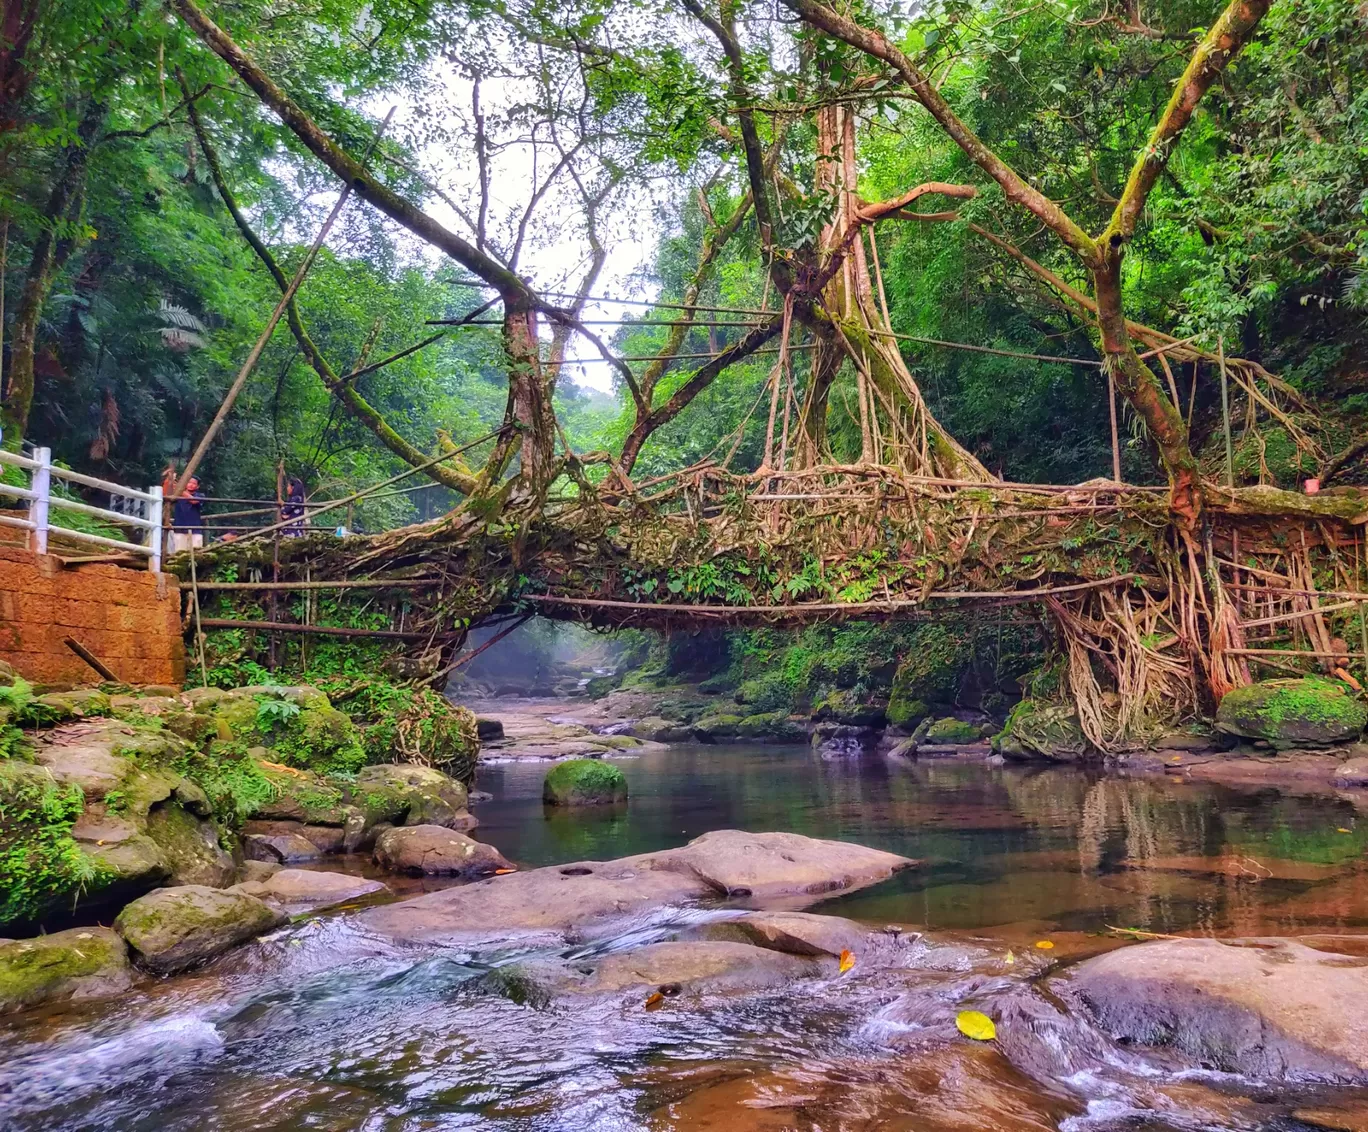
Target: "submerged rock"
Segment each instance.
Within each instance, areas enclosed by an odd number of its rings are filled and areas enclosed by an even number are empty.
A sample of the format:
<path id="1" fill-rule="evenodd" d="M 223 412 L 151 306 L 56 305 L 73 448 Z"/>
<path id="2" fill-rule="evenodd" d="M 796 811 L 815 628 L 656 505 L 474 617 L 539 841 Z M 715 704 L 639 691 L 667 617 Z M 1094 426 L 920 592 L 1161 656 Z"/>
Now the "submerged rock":
<path id="1" fill-rule="evenodd" d="M 632 951 L 611 953 L 594 963 L 592 974 L 574 989 L 590 993 L 615 992 L 636 987 L 657 989 L 671 996 L 684 992 L 722 992 L 761 989 L 817 974 L 819 969 L 815 963 L 791 954 L 743 943 L 703 941 L 654 943 Z"/>
<path id="2" fill-rule="evenodd" d="M 628 796 L 627 780 L 621 769 L 609 763 L 590 759 L 572 759 L 557 764 L 546 776 L 543 787 L 543 802 L 548 805 L 567 806 L 598 805 L 625 802 Z"/>
<path id="3" fill-rule="evenodd" d="M 374 858 L 377 863 L 391 871 L 419 875 L 487 876 L 498 870 L 514 867 L 492 846 L 478 842 L 462 834 L 441 826 L 426 825 L 413 827 L 392 828 L 381 833 L 376 842 Z"/>
<path id="4" fill-rule="evenodd" d="M 515 873 L 361 912 L 356 921 L 368 929 L 403 940 L 488 945 L 503 941 L 560 943 L 577 942 L 606 933 L 666 909 L 724 895 L 743 896 L 784 907 L 811 903 L 829 892 L 865 887 L 916 863 L 904 857 L 843 842 L 824 841 L 786 833 L 751 834 L 738 831 L 713 831 L 678 849 L 606 862 L 582 862 Z"/>
<path id="5" fill-rule="evenodd" d="M 1368 756 L 1349 759 L 1337 767 L 1333 780 L 1336 787 L 1347 789 L 1359 789 L 1368 788 Z"/>
<path id="6" fill-rule="evenodd" d="M 0 1015 L 54 1002 L 104 997 L 119 994 L 131 985 L 132 975 L 124 942 L 115 932 L 105 928 L 78 928 L 30 939 L 7 942 L 0 946 Z"/>
<path id="7" fill-rule="evenodd" d="M 1368 1083 L 1368 959 L 1315 950 L 1290 939 L 1235 940 L 1183 939 L 1140 944 L 1091 959 L 1077 967 L 1065 986 L 1084 1001 L 1115 1039 L 1147 1045 L 1176 1047 L 1210 1068 L 1281 1081 L 1312 1077 L 1354 1083 Z"/>
<path id="8" fill-rule="evenodd" d="M 113 923 L 114 928 L 133 951 L 138 964 L 159 975 L 179 972 L 283 923 L 285 917 L 255 897 L 196 885 L 156 890 L 126 906 Z"/>
<path id="9" fill-rule="evenodd" d="M 1217 727 L 1226 733 L 1254 739 L 1264 739 L 1289 746 L 1324 745 L 1356 739 L 1368 724 L 1368 709 L 1341 682 L 1313 677 L 1300 679 L 1269 680 L 1232 690 L 1223 697 L 1217 713 Z"/>
<path id="10" fill-rule="evenodd" d="M 757 912 L 729 922 L 725 926 L 737 931 L 755 945 L 794 955 L 839 957 L 843 951 L 859 952 L 868 930 L 853 921 L 838 917 L 795 912 Z"/>

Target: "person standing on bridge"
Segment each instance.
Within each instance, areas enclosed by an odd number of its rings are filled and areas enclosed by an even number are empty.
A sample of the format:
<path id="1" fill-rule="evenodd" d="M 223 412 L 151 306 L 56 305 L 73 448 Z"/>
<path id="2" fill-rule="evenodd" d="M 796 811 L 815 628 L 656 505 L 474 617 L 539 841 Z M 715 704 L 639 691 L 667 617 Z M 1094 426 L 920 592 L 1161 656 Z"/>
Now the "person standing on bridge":
<path id="1" fill-rule="evenodd" d="M 174 499 L 172 531 L 173 554 L 204 546 L 202 509 L 205 498 L 204 492 L 200 491 L 198 478 L 192 476 L 187 482 L 183 493 Z"/>
<path id="2" fill-rule="evenodd" d="M 282 459 L 277 470 L 277 496 L 279 508 L 279 521 L 288 523 L 282 533 L 284 537 L 301 537 L 305 534 L 304 523 L 306 496 L 304 485 L 299 477 L 291 476 L 286 479 L 284 473 L 284 463 Z"/>

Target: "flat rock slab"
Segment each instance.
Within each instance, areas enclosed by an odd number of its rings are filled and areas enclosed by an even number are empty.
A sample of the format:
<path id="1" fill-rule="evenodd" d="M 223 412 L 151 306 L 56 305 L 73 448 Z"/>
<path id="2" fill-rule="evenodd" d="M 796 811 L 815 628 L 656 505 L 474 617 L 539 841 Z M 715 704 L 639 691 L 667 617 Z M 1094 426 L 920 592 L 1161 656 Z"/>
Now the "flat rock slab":
<path id="1" fill-rule="evenodd" d="M 751 833 L 735 830 L 717 830 L 702 835 L 681 848 L 639 858 L 651 867 L 690 874 L 704 881 L 721 895 L 762 899 L 809 896 L 860 888 L 884 879 L 916 862 L 894 854 L 850 843 L 816 839 L 793 833 Z"/>
<path id="2" fill-rule="evenodd" d="M 124 941 L 110 928 L 77 928 L 29 939 L 0 943 L 0 1015 L 51 1003 L 112 996 L 127 990 L 133 981 Z"/>
<path id="3" fill-rule="evenodd" d="M 381 881 L 340 873 L 288 868 L 279 870 L 262 880 L 246 881 L 235 886 L 228 891 L 242 893 L 268 903 L 285 907 L 292 912 L 310 911 L 381 892 L 388 891 L 388 886 Z"/>
<path id="4" fill-rule="evenodd" d="M 915 863 L 907 858 L 843 842 L 824 841 L 786 833 L 757 834 L 715 830 L 678 849 L 606 862 L 581 862 L 500 876 L 362 912 L 357 921 L 370 929 L 403 940 L 489 945 L 504 941 L 580 942 L 648 917 L 663 909 L 727 895 L 780 904 L 809 903 L 831 892 L 852 890 L 878 882 Z"/>
<path id="5" fill-rule="evenodd" d="M 1143 944 L 1114 951 L 1080 964 L 1065 984 L 1066 992 L 1080 997 L 1114 1038 L 1146 1045 L 1176 1046 L 1207 1067 L 1272 1079 L 1322 1078 L 1351 1083 L 1368 1083 L 1368 959 L 1316 950 L 1289 939 L 1234 940 L 1184 939 Z"/>

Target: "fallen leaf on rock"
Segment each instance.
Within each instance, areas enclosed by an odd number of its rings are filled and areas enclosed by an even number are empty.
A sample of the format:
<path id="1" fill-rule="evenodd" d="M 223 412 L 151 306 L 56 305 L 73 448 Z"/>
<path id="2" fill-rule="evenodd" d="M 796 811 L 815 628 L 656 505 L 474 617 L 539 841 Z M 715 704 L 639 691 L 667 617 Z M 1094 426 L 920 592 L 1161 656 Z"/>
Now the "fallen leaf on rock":
<path id="1" fill-rule="evenodd" d="M 662 1006 L 665 1000 L 665 996 L 659 992 L 654 992 L 648 996 L 644 1003 L 644 1008 L 649 1011 L 656 1010 Z"/>
<path id="2" fill-rule="evenodd" d="M 500 868 L 495 870 L 493 875 L 506 875 L 517 871 L 516 869 L 510 868 Z"/>
<path id="3" fill-rule="evenodd" d="M 1342 834 L 1349 834 L 1353 832 L 1350 828 L 1340 827 L 1336 831 Z"/>
<path id="4" fill-rule="evenodd" d="M 1038 949 L 1046 950 L 1053 949 L 1055 945 L 1051 940 L 1041 940 L 1036 942 L 1034 946 Z"/>
<path id="5" fill-rule="evenodd" d="M 995 1025 L 991 1018 L 978 1011 L 969 1010 L 959 1012 L 956 1017 L 956 1025 L 958 1030 L 967 1037 L 977 1041 L 991 1041 L 995 1039 L 996 1033 Z"/>
<path id="6" fill-rule="evenodd" d="M 1004 958 L 1005 962 L 1010 965 L 1016 963 L 1016 958 L 1012 950 L 1009 949 Z"/>
<path id="7" fill-rule="evenodd" d="M 844 974 L 854 967 L 856 960 L 855 955 L 848 949 L 843 949 L 839 957 L 839 973 Z"/>

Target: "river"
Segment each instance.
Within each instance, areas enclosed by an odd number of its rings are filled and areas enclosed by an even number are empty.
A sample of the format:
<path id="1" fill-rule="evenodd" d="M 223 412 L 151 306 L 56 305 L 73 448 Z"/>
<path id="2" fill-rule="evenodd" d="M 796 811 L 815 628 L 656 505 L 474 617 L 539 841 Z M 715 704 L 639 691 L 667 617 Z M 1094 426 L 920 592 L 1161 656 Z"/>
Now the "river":
<path id="1" fill-rule="evenodd" d="M 970 978 L 1004 1010 L 1021 1009 L 1046 967 L 1117 945 L 1108 925 L 1159 933 L 1320 934 L 1368 932 L 1368 823 L 1337 797 L 1244 792 L 1159 778 L 1126 780 L 1067 769 L 1023 769 L 953 761 L 908 763 L 873 757 L 826 760 L 801 747 L 678 746 L 622 761 L 632 798 L 622 812 L 562 814 L 542 809 L 543 761 L 482 767 L 479 835 L 524 867 L 674 847 L 709 829 L 787 830 L 890 849 L 924 862 L 879 886 L 824 902 L 818 911 L 936 933 L 954 944 L 897 981 L 861 974 L 709 1003 L 705 1009 L 647 1012 L 618 1000 L 534 1008 L 492 991 L 489 971 L 512 956 L 404 949 L 354 930 L 345 912 L 299 922 L 179 980 L 150 985 L 120 1001 L 0 1026 L 0 1128 L 30 1130 L 361 1132 L 478 1129 L 518 1132 L 656 1130 L 972 1130 L 1306 1129 L 1291 1116 L 1317 1105 L 1357 1103 L 1352 1091 L 1271 1091 L 1259 1082 L 1171 1067 L 1114 1047 L 1078 1059 L 1101 1039 L 1079 1020 L 1036 1018 L 1028 1047 L 924 1040 L 919 1013 Z M 1000 966 L 1006 947 L 1022 954 L 1015 970 Z"/>

